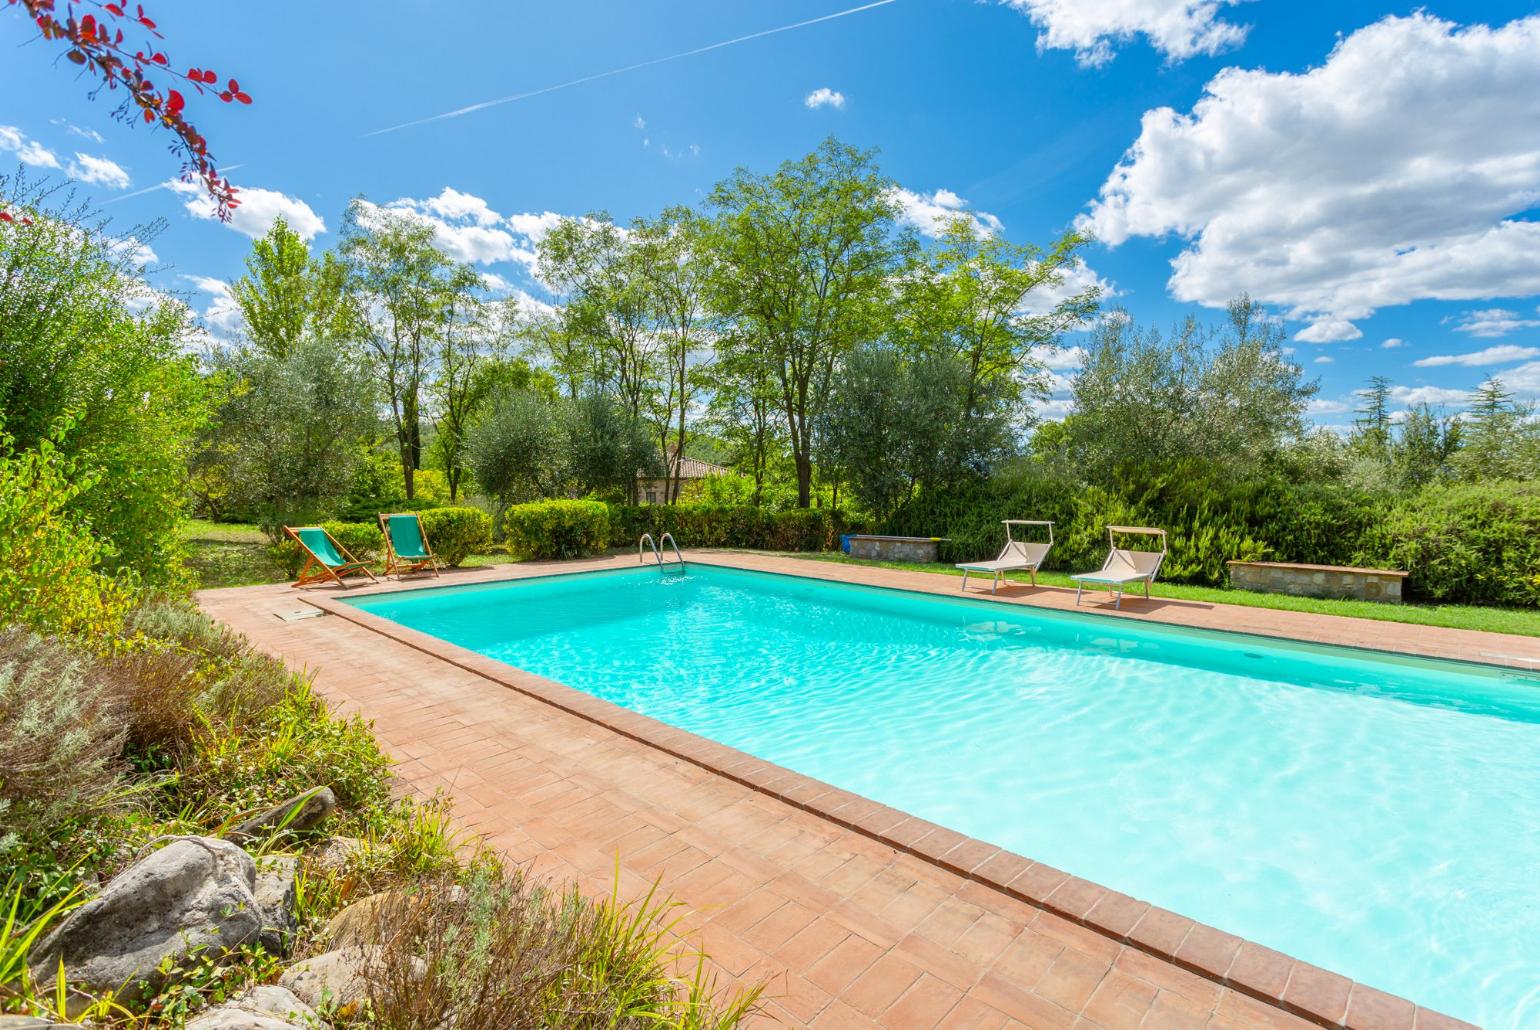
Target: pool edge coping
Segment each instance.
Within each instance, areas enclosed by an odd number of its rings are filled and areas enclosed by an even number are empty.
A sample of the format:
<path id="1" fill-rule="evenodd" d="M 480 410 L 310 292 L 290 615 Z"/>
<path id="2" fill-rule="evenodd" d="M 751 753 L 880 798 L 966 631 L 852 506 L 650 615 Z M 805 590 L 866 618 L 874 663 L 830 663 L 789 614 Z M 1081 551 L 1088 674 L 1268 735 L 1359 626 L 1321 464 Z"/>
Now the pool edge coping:
<path id="1" fill-rule="evenodd" d="M 1409 1030 L 1458 1030 L 1471 1024 L 1063 871 L 751 755 L 358 608 L 346 599 L 430 587 L 431 581 L 414 581 L 348 594 L 300 594 L 298 600 L 427 655 L 682 760 L 957 875 L 1296 1016 L 1329 1028 L 1405 1028 Z M 565 570 L 542 568 L 541 577 L 597 571 L 607 567 L 585 564 Z"/>

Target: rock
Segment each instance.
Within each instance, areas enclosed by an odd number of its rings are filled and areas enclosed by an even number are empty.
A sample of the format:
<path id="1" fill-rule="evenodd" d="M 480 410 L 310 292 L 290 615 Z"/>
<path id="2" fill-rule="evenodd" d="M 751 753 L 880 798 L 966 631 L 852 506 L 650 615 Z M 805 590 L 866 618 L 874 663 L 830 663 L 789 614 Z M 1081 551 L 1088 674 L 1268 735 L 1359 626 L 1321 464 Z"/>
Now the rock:
<path id="1" fill-rule="evenodd" d="M 279 831 L 297 833 L 315 829 L 336 809 L 336 798 L 330 787 L 319 787 L 295 796 L 236 825 L 225 834 L 226 839 L 239 844 L 265 838 Z"/>
<path id="2" fill-rule="evenodd" d="M 73 1030 L 80 1027 L 80 1024 L 68 1023 L 58 1023 L 46 1018 L 21 1015 L 0 1015 L 0 1030 Z"/>
<path id="3" fill-rule="evenodd" d="M 380 948 L 369 946 L 336 949 L 303 960 L 290 967 L 281 975 L 279 983 L 308 1005 L 317 1010 L 347 1014 L 355 1010 L 366 998 L 367 986 L 363 971 L 378 959 Z"/>
<path id="4" fill-rule="evenodd" d="M 154 992 L 175 978 L 183 960 L 196 953 L 216 957 L 258 937 L 263 919 L 254 893 L 256 870 L 252 857 L 234 844 L 208 837 L 182 837 L 135 863 L 108 883 L 100 895 L 73 911 L 37 945 L 30 957 L 37 980 L 51 983 L 61 955 L 71 984 L 95 991 L 130 989 L 138 982 Z"/>
<path id="5" fill-rule="evenodd" d="M 342 870 L 358 855 L 364 851 L 366 846 L 362 840 L 352 837 L 334 836 L 328 840 L 326 844 L 310 852 L 308 856 L 309 862 L 318 869 L 329 871 Z"/>
<path id="6" fill-rule="evenodd" d="M 187 1022 L 187 1030 L 287 1030 L 319 1026 L 319 1018 L 313 1009 L 285 988 L 272 985 L 261 985 L 250 989 L 226 1004 L 207 1010 Z"/>
<path id="7" fill-rule="evenodd" d="M 295 914 L 296 887 L 299 859 L 294 856 L 275 856 L 258 859 L 256 880 L 253 893 L 262 916 L 262 926 L 257 942 L 271 954 L 286 956 L 289 952 L 297 922 Z"/>

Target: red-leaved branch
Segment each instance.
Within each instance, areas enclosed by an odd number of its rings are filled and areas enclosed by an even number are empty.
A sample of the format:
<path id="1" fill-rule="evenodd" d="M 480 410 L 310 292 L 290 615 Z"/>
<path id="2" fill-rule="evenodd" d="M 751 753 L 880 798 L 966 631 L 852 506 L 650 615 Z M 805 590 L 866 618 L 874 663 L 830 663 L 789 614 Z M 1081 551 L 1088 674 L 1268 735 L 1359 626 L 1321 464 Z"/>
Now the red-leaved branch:
<path id="1" fill-rule="evenodd" d="M 174 70 L 167 55 L 158 47 L 163 36 L 140 4 L 129 10 L 127 3 L 90 1 L 64 4 L 61 12 L 55 0 L 7 0 L 8 5 L 25 7 L 43 39 L 65 46 L 64 58 L 81 67 L 111 90 L 125 89 L 127 96 L 114 114 L 123 119 L 141 118 L 144 123 L 159 123 L 177 137 L 172 149 L 183 156 L 182 180 L 200 182 L 215 204 L 219 218 L 226 221 L 239 202 L 236 188 L 218 172 L 206 139 L 186 117 L 187 95 L 170 84 L 176 82 L 197 95 L 213 95 L 225 103 L 251 104 L 251 98 L 233 77 L 220 84 L 220 76 L 211 69 L 192 66 L 185 73 Z M 130 32 L 143 41 L 137 45 L 126 42 Z M 17 220 L 0 210 L 0 222 Z"/>

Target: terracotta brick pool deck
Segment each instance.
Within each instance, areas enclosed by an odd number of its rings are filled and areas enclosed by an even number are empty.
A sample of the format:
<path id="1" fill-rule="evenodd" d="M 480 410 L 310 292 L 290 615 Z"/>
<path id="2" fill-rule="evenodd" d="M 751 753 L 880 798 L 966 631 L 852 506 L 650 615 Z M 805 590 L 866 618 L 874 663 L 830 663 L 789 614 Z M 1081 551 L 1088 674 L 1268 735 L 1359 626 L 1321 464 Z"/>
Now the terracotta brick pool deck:
<path id="1" fill-rule="evenodd" d="M 570 562 L 508 565 L 350 589 L 267 586 L 205 591 L 197 596 L 205 611 L 246 635 L 254 645 L 314 674 L 318 691 L 336 707 L 371 719 L 405 789 L 450 795 L 460 825 L 539 873 L 577 881 L 589 892 L 639 896 L 657 878 L 680 904 L 681 926 L 728 984 L 768 982 L 764 1015 L 784 1025 L 830 1027 L 1350 1027 L 1437 1030 L 1468 1025 L 1083 880 L 355 609 L 337 599 L 374 592 L 636 566 L 631 556 Z M 1540 662 L 1540 640 L 1235 606 L 1127 598 L 1120 617 L 1535 668 Z M 689 560 L 952 595 L 959 589 L 955 577 L 742 553 L 686 552 Z M 1003 603 L 1073 609 L 1073 591 L 1011 585 L 996 598 Z M 280 616 L 318 608 L 328 617 L 287 620 Z M 1114 615 L 1109 603 L 1081 609 Z"/>

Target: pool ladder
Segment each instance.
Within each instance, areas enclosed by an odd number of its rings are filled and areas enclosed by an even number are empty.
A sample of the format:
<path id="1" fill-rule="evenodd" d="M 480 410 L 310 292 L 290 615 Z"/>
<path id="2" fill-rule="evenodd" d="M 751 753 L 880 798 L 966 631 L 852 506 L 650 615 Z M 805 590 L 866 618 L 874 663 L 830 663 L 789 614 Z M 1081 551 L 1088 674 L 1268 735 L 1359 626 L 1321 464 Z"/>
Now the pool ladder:
<path id="1" fill-rule="evenodd" d="M 678 545 L 671 533 L 665 532 L 659 540 L 655 541 L 651 533 L 644 533 L 638 543 L 638 553 L 639 563 L 645 563 L 645 546 L 650 545 L 655 562 L 664 575 L 673 574 L 682 575 L 686 573 L 685 561 Z M 675 561 L 666 563 L 663 558 L 661 544 L 671 546 L 675 555 Z"/>

